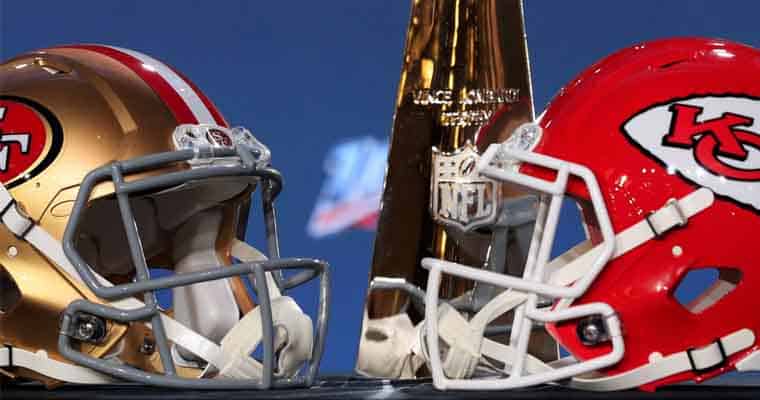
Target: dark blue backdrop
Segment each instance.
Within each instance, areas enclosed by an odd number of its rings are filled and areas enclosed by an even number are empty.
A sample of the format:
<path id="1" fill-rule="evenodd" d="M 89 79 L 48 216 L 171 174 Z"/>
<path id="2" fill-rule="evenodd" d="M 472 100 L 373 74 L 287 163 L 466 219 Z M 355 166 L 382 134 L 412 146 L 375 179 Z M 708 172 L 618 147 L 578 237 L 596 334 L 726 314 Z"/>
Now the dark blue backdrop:
<path id="1" fill-rule="evenodd" d="M 23 51 L 62 43 L 89 42 L 105 43 L 139 50 L 174 65 L 196 82 L 216 103 L 230 122 L 249 126 L 273 151 L 275 164 L 286 176 L 286 189 L 279 203 L 283 255 L 308 255 L 330 260 L 334 273 L 333 314 L 323 372 L 349 371 L 353 366 L 373 237 L 372 233 L 352 232 L 317 241 L 306 236 L 305 226 L 322 179 L 322 160 L 329 147 L 343 138 L 367 133 L 383 138 L 389 134 L 409 8 L 409 1 L 333 1 L 257 2 L 241 0 L 211 1 L 83 1 L 0 0 L 0 58 L 6 58 Z M 643 40 L 676 35 L 718 36 L 760 46 L 760 32 L 757 21 L 760 3 L 740 0 L 639 1 L 550 1 L 526 0 L 526 16 L 537 110 L 541 110 L 559 87 L 586 66 L 611 51 Z M 251 240 L 260 240 L 261 224 L 251 229 Z"/>

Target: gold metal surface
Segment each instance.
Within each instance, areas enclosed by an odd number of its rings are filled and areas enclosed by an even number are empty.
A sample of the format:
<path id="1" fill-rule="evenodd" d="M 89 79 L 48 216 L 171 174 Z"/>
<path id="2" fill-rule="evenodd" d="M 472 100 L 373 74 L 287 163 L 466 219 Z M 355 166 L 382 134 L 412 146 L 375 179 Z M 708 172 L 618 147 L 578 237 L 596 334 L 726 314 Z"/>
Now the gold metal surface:
<path id="1" fill-rule="evenodd" d="M 434 146 L 442 152 L 451 152 L 471 141 L 481 153 L 489 144 L 506 140 L 515 127 L 534 119 L 529 66 L 521 0 L 419 0 L 412 3 L 392 131 L 391 144 L 381 210 L 369 280 L 378 277 L 403 278 L 414 285 L 425 288 L 428 273 L 419 266 L 423 257 L 435 257 L 471 265 L 482 265 L 489 242 L 489 236 L 448 230 L 434 222 L 429 211 L 431 179 L 431 150 Z M 400 313 L 408 302 L 407 296 L 399 291 L 383 290 L 369 293 L 365 310 L 370 318 L 380 318 Z M 472 287 L 471 282 L 443 277 L 440 296 L 447 299 L 462 294 Z M 489 137 L 478 137 L 479 130 L 486 122 L 491 125 Z M 415 324 L 423 318 L 411 306 L 407 311 Z M 512 189 L 500 188 L 502 198 L 520 195 Z"/>
<path id="2" fill-rule="evenodd" d="M 170 111 L 146 83 L 121 63 L 85 50 L 71 49 L 50 49 L 19 56 L 0 65 L 0 95 L 19 97 L 38 103 L 52 114 L 61 126 L 63 141 L 61 149 L 53 161 L 42 173 L 22 182 L 13 182 L 10 192 L 32 218 L 57 240 L 61 240 L 81 181 L 88 172 L 111 161 L 128 159 L 148 154 L 174 150 L 170 136 L 178 124 Z M 0 225 L 0 265 L 20 290 L 21 295 L 17 303 L 0 315 L 0 339 L 2 343 L 34 352 L 45 351 L 52 359 L 67 362 L 59 353 L 57 344 L 61 312 L 74 300 L 82 298 L 102 303 L 88 288 L 64 272 L 26 242 L 18 240 L 4 225 Z M 128 326 L 107 321 L 108 335 L 100 345 L 82 345 L 81 351 L 96 357 L 107 355 L 129 330 L 140 328 L 140 324 Z M 30 371 L 13 367 L 8 372 L 14 375 L 40 380 L 49 386 L 56 383 Z M 125 177 L 127 181 L 187 167 L 179 165 Z M 97 186 L 90 199 L 111 195 L 114 185 L 105 183 Z M 123 356 L 138 360 L 135 356 L 137 349 L 124 347 Z M 50 122 L 44 118 L 48 137 L 53 134 Z M 154 360 L 140 363 L 155 370 Z"/>
<path id="3" fill-rule="evenodd" d="M 108 162 L 154 152 L 171 150 L 169 139 L 176 124 L 170 112 L 146 84 L 124 66 L 115 61 L 103 61 L 103 57 L 96 59 L 89 51 L 56 49 L 22 55 L 0 65 L 0 94 L 25 98 L 37 102 L 52 113 L 60 124 L 64 134 L 62 148 L 53 162 L 40 174 L 11 188 L 10 192 L 32 218 L 57 240 L 61 240 L 68 219 L 69 203 L 75 198 L 78 186 L 86 173 Z M 0 263 L 21 290 L 21 299 L 10 311 L 0 316 L 0 337 L 5 343 L 31 351 L 45 350 L 52 359 L 64 361 L 57 349 L 60 313 L 71 301 L 81 298 L 99 302 L 85 286 L 71 278 L 25 242 L 17 240 L 3 225 L 0 229 Z M 109 332 L 104 344 L 81 349 L 96 357 L 106 354 L 126 331 L 127 327 L 108 322 Z M 94 197 L 110 194 L 113 185 L 99 185 Z M 19 254 L 12 257 L 7 249 L 13 246 Z M 47 120 L 46 130 L 49 137 L 52 128 Z M 96 65 L 96 71 L 84 65 Z"/>
<path id="4" fill-rule="evenodd" d="M 76 49 L 51 49 L 44 52 L 31 53 L 14 58 L 0 65 L 0 94 L 21 97 L 35 101 L 51 111 L 59 121 L 65 134 L 61 151 L 51 165 L 41 174 L 11 189 L 11 193 L 22 203 L 30 215 L 37 220 L 57 239 L 61 239 L 68 215 L 59 204 L 74 199 L 79 184 L 88 172 L 113 160 L 122 160 L 151 153 L 174 150 L 169 138 L 177 124 L 171 113 L 147 84 L 124 65 L 107 57 L 99 57 L 93 52 Z M 98 186 L 93 194 L 94 199 L 112 193 L 113 185 L 104 183 Z M 46 69 L 45 65 L 55 66 L 57 73 Z M 134 175 L 127 179 L 136 179 L 146 175 Z M 167 170 L 149 172 L 155 174 Z"/>
<path id="5" fill-rule="evenodd" d="M 533 119 L 533 107 L 521 0 L 425 0 L 413 2 L 406 40 L 404 60 L 393 125 L 390 155 L 370 276 L 401 277 L 424 288 L 427 273 L 418 265 L 423 257 L 432 256 L 463 262 L 469 261 L 457 242 L 451 239 L 445 230 L 433 222 L 429 212 L 431 170 L 430 165 L 432 146 L 448 152 L 463 146 L 468 139 L 482 151 L 488 144 L 505 140 L 516 126 Z M 373 293 L 368 302 L 368 315 L 372 318 L 396 314 L 407 300 L 400 292 L 383 291 Z M 500 134 L 489 137 L 477 137 L 478 129 L 494 116 L 491 123 L 498 126 Z M 460 294 L 466 289 L 465 283 L 445 282 L 442 286 L 445 296 Z M 508 103 L 511 108 L 495 118 L 493 112 Z"/>

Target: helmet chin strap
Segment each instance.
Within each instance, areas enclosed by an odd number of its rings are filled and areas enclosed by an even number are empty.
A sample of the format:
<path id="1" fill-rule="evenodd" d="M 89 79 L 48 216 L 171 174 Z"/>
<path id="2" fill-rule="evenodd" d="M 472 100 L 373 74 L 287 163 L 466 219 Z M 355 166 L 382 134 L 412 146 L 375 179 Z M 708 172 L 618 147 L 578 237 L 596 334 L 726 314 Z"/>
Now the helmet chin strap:
<path id="1" fill-rule="evenodd" d="M 231 255 L 239 260 L 246 262 L 255 262 L 264 261 L 268 259 L 261 251 L 245 242 L 238 239 L 234 239 L 231 248 Z M 272 273 L 267 272 L 265 273 L 269 297 L 274 300 L 282 295 Z M 250 276 L 251 281 L 255 281 L 255 276 L 251 275 Z"/>
<path id="2" fill-rule="evenodd" d="M 362 350 L 358 355 L 356 372 L 364 376 L 403 379 L 415 378 L 417 370 L 426 362 L 418 346 L 421 342 L 418 340 L 421 325 L 414 326 L 407 313 L 404 312 L 383 318 L 370 319 L 365 310 L 360 346 Z"/>
<path id="3" fill-rule="evenodd" d="M 276 377 L 295 376 L 311 355 L 313 342 L 313 326 L 311 318 L 304 312 L 292 298 L 281 294 L 271 273 L 267 272 L 266 277 L 272 309 L 272 319 L 275 330 L 274 345 L 278 352 Z M 263 367 L 250 354 L 258 347 L 262 340 L 262 318 L 260 308 L 258 307 L 248 313 L 230 329 L 221 341 L 221 350 L 227 357 L 227 364 L 214 366 L 219 372 L 218 377 L 231 378 L 248 378 L 252 376 L 261 377 Z M 252 262 L 263 261 L 267 259 L 259 250 L 235 238 L 231 250 L 232 256 L 244 262 Z M 211 368 L 207 367 L 203 374 L 204 376 L 210 372 Z"/>
<path id="4" fill-rule="evenodd" d="M 520 354 L 514 346 L 500 343 L 485 337 L 486 327 L 499 316 L 523 304 L 527 298 L 527 291 L 506 290 L 495 297 L 468 320 L 465 316 L 444 301 L 437 305 L 438 339 L 425 336 L 433 333 L 422 323 L 411 329 L 391 329 L 392 343 L 406 342 L 400 335 L 413 335 L 413 343 L 394 350 L 403 352 L 397 358 L 421 357 L 430 364 L 431 358 L 441 356 L 429 353 L 426 344 L 429 340 L 440 340 L 445 344 L 439 377 L 445 373 L 445 380 L 469 378 L 482 369 L 509 375 Z M 652 359 L 649 363 L 625 373 L 612 376 L 573 376 L 570 385 L 581 389 L 602 391 L 634 388 L 681 372 L 710 367 L 723 362 L 725 358 L 748 348 L 754 343 L 755 335 L 750 329 L 741 329 L 703 347 Z M 676 201 L 671 201 L 648 217 L 615 236 L 615 252 L 612 258 L 618 257 L 682 224 L 687 220 L 710 206 L 714 200 L 713 193 L 707 189 L 699 189 Z M 591 247 L 590 242 L 584 242 L 549 263 L 549 281 L 552 285 L 563 286 L 571 285 L 591 270 L 602 246 Z M 525 353 L 524 371 L 534 378 L 560 375 L 563 368 L 578 363 L 572 356 L 548 363 Z M 760 352 L 754 352 L 736 365 L 739 370 L 760 370 Z M 505 280 L 502 274 L 456 265 L 460 269 L 470 270 L 491 283 Z M 378 377 L 388 372 L 398 375 L 399 370 L 387 371 L 382 368 L 394 363 L 390 360 L 384 365 L 366 372 Z M 554 312 L 568 312 L 573 299 L 561 299 Z M 434 260 L 429 266 L 455 264 Z M 445 388 L 447 383 L 437 382 L 433 374 L 435 386 Z M 391 319 L 375 320 L 378 324 Z M 393 351 L 386 355 L 396 355 Z M 544 382 L 552 379 L 538 380 Z"/>
<path id="5" fill-rule="evenodd" d="M 234 325 L 222 340 L 221 346 L 163 313 L 161 317 L 168 339 L 208 364 L 199 377 L 205 377 L 210 370 L 222 371 L 217 377 L 232 376 L 249 379 L 261 379 L 262 365 L 243 350 L 252 349 L 261 339 L 250 340 L 262 337 L 262 327 L 257 307 Z M 281 350 L 277 374 L 282 375 L 295 374 L 302 363 L 310 358 L 312 340 L 311 321 L 292 300 L 282 296 L 283 300 L 272 301 L 273 321 L 277 321 L 275 342 Z M 75 280 L 84 283 L 74 267 L 65 255 L 61 243 L 52 236 L 32 219 L 23 213 L 6 187 L 0 183 L 0 222 L 18 238 L 27 242 L 52 262 L 60 271 Z M 116 380 L 91 369 L 50 359 L 44 352 L 33 352 L 18 348 L 6 347 L 0 350 L 0 367 L 14 366 L 27 368 L 58 380 L 75 383 L 107 383 Z M 259 251 L 239 240 L 233 247 L 232 255 L 244 262 L 266 259 Z M 110 306 L 122 309 L 136 309 L 145 306 L 140 300 L 132 297 L 112 302 Z M 271 276 L 268 272 L 269 294 L 281 297 Z M 111 282 L 93 271 L 94 276 L 103 286 L 114 286 Z M 305 328 L 308 320 L 309 328 Z"/>
<path id="6" fill-rule="evenodd" d="M 537 379 L 539 375 L 572 378 L 570 385 L 581 389 L 602 391 L 628 389 L 644 385 L 681 372 L 711 368 L 724 362 L 725 358 L 748 348 L 755 342 L 755 335 L 750 329 L 741 329 L 703 347 L 663 356 L 652 358 L 649 363 L 622 374 L 611 376 L 578 376 L 574 374 L 562 377 L 561 371 L 571 365 L 580 365 L 589 361 L 578 363 L 570 357 L 547 364 L 527 353 L 523 370 L 531 375 L 525 377 L 536 383 L 552 381 L 557 379 Z M 448 380 L 470 377 L 475 373 L 477 367 L 492 364 L 486 359 L 492 359 L 504 364 L 496 369 L 507 375 L 520 355 L 514 346 L 501 344 L 484 337 L 485 328 L 493 319 L 518 306 L 526 300 L 527 292 L 508 290 L 495 298 L 468 322 L 460 313 L 443 303 L 438 306 L 438 335 L 448 347 L 439 377 L 445 373 L 444 382 L 434 382 L 437 387 L 449 385 Z M 645 219 L 616 235 L 614 259 L 678 226 L 685 224 L 688 219 L 709 207 L 714 201 L 713 193 L 705 188 L 694 191 L 682 199 L 671 201 Z M 593 248 L 585 241 L 550 263 L 549 281 L 551 285 L 564 286 L 572 285 L 592 269 L 594 261 L 602 250 L 602 244 Z M 480 279 L 501 286 L 498 282 L 516 279 L 456 264 L 457 269 L 470 271 L 467 275 L 478 275 Z M 757 367 L 759 355 L 752 354 L 736 366 L 745 370 Z M 572 298 L 565 298 L 550 312 L 565 313 L 572 312 Z M 422 262 L 432 268 L 442 268 L 435 265 L 454 264 L 437 260 Z M 504 282 L 503 287 L 510 287 L 510 283 Z M 493 389 L 506 387 L 493 385 Z M 433 334 L 429 328 L 426 335 Z M 433 354 L 425 358 L 439 356 Z"/>
<path id="7" fill-rule="evenodd" d="M 287 296 L 282 296 L 271 301 L 272 311 L 272 320 L 275 327 L 274 345 L 279 351 L 279 355 L 275 377 L 285 377 L 294 376 L 308 359 L 312 350 L 312 333 L 313 325 L 310 317 L 303 312 L 293 299 Z M 229 362 L 225 365 L 219 367 L 219 377 L 238 379 L 262 376 L 262 367 L 260 363 L 252 361 L 251 353 L 258 347 L 262 340 L 262 332 L 260 328 L 262 324 L 261 312 L 256 308 L 250 312 L 233 327 L 221 341 L 221 349 L 228 357 Z"/>
<path id="8" fill-rule="evenodd" d="M 361 350 L 358 355 L 356 372 L 364 376 L 407 379 L 415 377 L 418 370 L 429 358 L 420 336 L 424 328 L 424 324 L 413 325 L 408 314 L 404 312 L 382 318 L 370 319 L 365 309 L 360 346 Z M 461 312 L 473 313 L 477 311 L 479 316 L 487 315 L 495 305 L 494 299 L 501 291 L 498 287 L 482 282 L 475 282 L 473 288 L 456 298 L 447 300 L 446 304 L 442 304 L 439 316 L 440 321 L 447 321 L 451 324 L 447 329 L 453 333 L 448 335 L 443 329 L 440 336 L 448 346 L 461 347 L 447 353 L 446 370 L 456 376 L 470 376 L 478 366 L 480 355 L 468 346 L 468 341 L 455 338 L 459 335 L 483 334 L 491 320 L 485 322 L 480 329 L 475 326 L 460 331 L 468 323 Z M 507 260 L 511 256 L 521 261 L 527 255 L 536 214 L 535 196 L 522 196 L 504 200 L 497 218 L 491 227 L 491 240 L 483 268 L 501 274 L 517 272 L 509 270 L 523 265 Z M 370 291 L 377 289 L 391 289 L 407 291 L 411 302 L 419 312 L 424 313 L 424 291 L 400 278 L 376 277 L 370 284 Z M 498 314 L 494 318 L 508 311 L 507 309 Z M 462 236 L 465 232 L 455 230 Z"/>

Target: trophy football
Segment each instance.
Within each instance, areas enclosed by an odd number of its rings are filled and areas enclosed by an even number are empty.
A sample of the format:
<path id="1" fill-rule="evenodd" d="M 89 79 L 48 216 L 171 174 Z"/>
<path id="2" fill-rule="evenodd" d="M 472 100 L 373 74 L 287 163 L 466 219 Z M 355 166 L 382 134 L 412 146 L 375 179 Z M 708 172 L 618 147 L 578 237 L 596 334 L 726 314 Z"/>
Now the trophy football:
<path id="1" fill-rule="evenodd" d="M 529 64 L 521 0 L 458 1 L 450 0 L 413 1 L 407 34 L 393 126 L 387 172 L 370 275 L 370 281 L 356 371 L 364 375 L 394 378 L 409 378 L 427 375 L 422 361 L 412 356 L 408 359 L 391 353 L 406 351 L 424 314 L 424 290 L 428 272 L 420 267 L 421 258 L 431 257 L 473 265 L 519 276 L 529 243 L 535 216 L 535 199 L 478 174 L 475 167 L 480 154 L 489 144 L 505 141 L 517 127 L 534 119 Z M 440 298 L 449 300 L 458 310 L 475 312 L 497 293 L 493 287 L 448 277 L 441 283 Z M 556 345 L 544 334 L 530 347 L 547 359 L 556 358 Z M 509 326 L 493 326 L 494 332 L 509 333 Z M 480 134 L 488 124 L 488 136 Z"/>

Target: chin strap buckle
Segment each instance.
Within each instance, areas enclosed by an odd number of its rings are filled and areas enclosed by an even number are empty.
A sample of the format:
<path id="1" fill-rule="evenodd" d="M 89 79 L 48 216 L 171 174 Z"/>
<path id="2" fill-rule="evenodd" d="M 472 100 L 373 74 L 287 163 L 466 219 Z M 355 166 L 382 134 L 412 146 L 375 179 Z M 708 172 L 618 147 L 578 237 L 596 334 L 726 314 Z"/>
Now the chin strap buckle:
<path id="1" fill-rule="evenodd" d="M 11 198 L 0 210 L 0 224 L 5 224 L 18 239 L 23 241 L 29 233 L 35 226 L 36 222 L 21 209 L 15 199 Z M 16 218 L 22 220 L 23 222 L 22 226 L 18 226 L 18 221 L 14 224 L 12 219 L 9 224 L 4 222 L 6 215 L 12 217 L 9 213 L 12 208 L 15 212 Z"/>
<path id="2" fill-rule="evenodd" d="M 656 239 L 660 238 L 666 233 L 672 229 L 686 226 L 688 222 L 688 218 L 687 214 L 681 207 L 681 205 L 677 199 L 670 199 L 663 207 L 656 211 L 650 213 L 644 218 Z"/>
<path id="3" fill-rule="evenodd" d="M 7 368 L 13 368 L 14 366 L 13 353 L 13 346 L 9 344 L 4 344 L 3 347 L 7 349 L 7 364 L 5 365 L 0 365 L 0 367 Z"/>
<path id="4" fill-rule="evenodd" d="M 728 355 L 723 343 L 722 338 L 718 338 L 710 345 L 700 348 L 689 348 L 686 352 L 692 371 L 697 374 L 702 374 L 721 367 L 725 365 L 728 358 Z M 713 360 L 715 348 L 712 346 L 716 346 L 720 356 L 720 360 L 718 361 Z M 698 361 L 702 364 L 708 364 L 697 366 Z"/>

